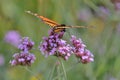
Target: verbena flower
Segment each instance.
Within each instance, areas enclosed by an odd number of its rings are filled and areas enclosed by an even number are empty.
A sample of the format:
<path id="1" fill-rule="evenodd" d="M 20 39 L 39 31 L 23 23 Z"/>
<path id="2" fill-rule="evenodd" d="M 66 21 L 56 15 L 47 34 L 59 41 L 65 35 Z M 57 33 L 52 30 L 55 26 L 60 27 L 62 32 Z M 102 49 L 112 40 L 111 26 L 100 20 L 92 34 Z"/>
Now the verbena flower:
<path id="1" fill-rule="evenodd" d="M 36 59 L 35 55 L 30 53 L 29 50 L 31 50 L 34 45 L 34 42 L 30 39 L 28 38 L 30 37 L 24 37 L 24 38 L 20 40 L 18 47 L 19 50 L 20 48 L 21 52 L 19 53 L 15 53 L 13 56 L 14 59 L 10 61 L 10 64 L 13 66 L 20 65 L 24 66 L 28 66 L 32 64 L 35 60 Z"/>
<path id="2" fill-rule="evenodd" d="M 94 55 L 88 50 L 86 48 L 82 56 L 78 56 L 81 58 L 81 62 L 83 63 L 87 63 L 95 61 L 94 60 Z"/>
<path id="3" fill-rule="evenodd" d="M 34 54 L 23 52 L 19 52 L 21 53 L 15 53 L 13 56 L 14 59 L 10 61 L 10 64 L 13 66 L 19 65 L 26 66 L 30 66 L 33 62 L 34 64 L 34 62 L 36 58 L 34 55 Z"/>
<path id="4" fill-rule="evenodd" d="M 59 35 L 53 34 L 55 35 L 50 35 L 48 38 L 46 37 L 43 38 L 44 41 L 41 43 L 40 47 L 39 47 L 41 51 L 45 56 L 54 55 L 57 50 L 57 49 L 59 45 L 60 44 L 58 44 L 60 40 L 58 36 Z"/>
<path id="5" fill-rule="evenodd" d="M 66 43 L 66 41 L 61 39 L 63 36 L 64 32 L 56 33 L 55 34 L 52 30 L 49 32 L 49 36 L 48 37 L 44 37 L 43 40 L 44 40 L 39 47 L 41 52 L 44 53 L 42 54 L 46 56 L 46 57 L 50 55 L 55 55 L 55 56 L 64 58 L 66 61 L 71 54 L 70 50 L 71 51 L 70 49 L 72 48 Z"/>
<path id="6" fill-rule="evenodd" d="M 92 53 L 88 50 L 86 49 L 86 45 L 83 43 L 81 39 L 78 39 L 74 36 L 72 36 L 70 41 L 72 42 L 73 47 L 72 51 L 73 49 L 73 52 L 77 58 L 79 58 L 83 64 L 84 63 L 93 62 L 94 61 L 94 57 Z"/>
<path id="7" fill-rule="evenodd" d="M 65 45 L 60 45 L 58 48 L 58 52 L 57 56 L 60 57 L 61 57 L 65 60 L 69 60 L 67 59 L 71 56 L 72 52 L 72 47 L 68 44 L 63 44 Z"/>
<path id="8" fill-rule="evenodd" d="M 79 39 L 76 38 L 76 36 L 72 36 L 70 41 L 72 42 L 72 45 L 67 44 L 67 41 L 66 41 L 62 39 L 61 39 L 63 35 L 65 33 L 59 32 L 61 33 L 54 33 L 52 30 L 50 33 L 49 31 L 49 35 L 48 37 L 44 37 L 43 39 L 44 41 L 40 44 L 39 48 L 43 55 L 47 56 L 45 57 L 52 55 L 63 58 L 64 60 L 68 60 L 72 53 L 73 54 L 83 63 L 86 63 L 94 61 L 93 57 L 94 57 L 92 53 L 88 50 L 87 51 L 86 46 L 79 37 Z M 62 33 L 62 36 L 61 35 Z"/>
<path id="9" fill-rule="evenodd" d="M 76 36 L 72 35 L 70 41 L 71 41 L 73 46 L 75 46 L 73 48 L 73 52 L 75 52 L 75 53 L 79 52 L 83 53 L 84 49 L 86 46 L 79 37 L 79 39 L 76 38 Z"/>
<path id="10" fill-rule="evenodd" d="M 50 55 L 54 55 L 56 52 L 60 42 L 61 35 L 57 33 L 54 33 L 53 30 L 50 30 L 49 32 L 49 36 L 48 37 L 44 37 L 43 40 L 44 40 L 39 47 L 41 52 L 46 56 L 46 57 Z"/>
<path id="11" fill-rule="evenodd" d="M 20 38 L 21 38 L 20 34 L 16 31 L 12 30 L 10 31 L 9 31 L 6 33 L 4 38 L 5 42 L 6 42 L 16 47 L 18 46 Z"/>
<path id="12" fill-rule="evenodd" d="M 31 50 L 34 45 L 34 42 L 30 39 L 28 38 L 30 37 L 24 37 L 20 42 L 19 46 L 18 44 L 18 49 L 23 50 L 21 51 L 26 51 Z"/>

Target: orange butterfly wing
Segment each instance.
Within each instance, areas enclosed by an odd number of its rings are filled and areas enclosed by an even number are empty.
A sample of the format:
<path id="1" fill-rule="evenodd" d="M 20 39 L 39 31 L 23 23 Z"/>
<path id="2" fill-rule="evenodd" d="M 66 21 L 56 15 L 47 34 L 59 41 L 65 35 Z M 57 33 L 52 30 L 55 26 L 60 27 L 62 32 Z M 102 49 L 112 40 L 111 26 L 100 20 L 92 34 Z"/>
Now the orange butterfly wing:
<path id="1" fill-rule="evenodd" d="M 62 26 L 56 22 L 42 16 L 38 16 L 38 18 L 39 18 L 45 23 L 54 28 L 54 32 L 60 32 L 64 30 L 64 28 L 57 28 L 58 26 Z"/>
<path id="2" fill-rule="evenodd" d="M 42 16 L 38 16 L 38 18 L 39 18 L 45 23 L 52 27 L 54 27 L 58 25 L 59 25 L 59 24 L 49 19 Z"/>
<path id="3" fill-rule="evenodd" d="M 58 23 L 47 18 L 42 16 L 37 15 L 39 14 L 33 13 L 30 11 L 26 11 L 26 12 L 35 16 L 39 18 L 45 23 L 54 28 L 55 28 L 54 31 L 55 32 L 60 32 L 64 30 L 64 28 L 58 28 L 56 27 L 61 25 L 59 24 Z"/>

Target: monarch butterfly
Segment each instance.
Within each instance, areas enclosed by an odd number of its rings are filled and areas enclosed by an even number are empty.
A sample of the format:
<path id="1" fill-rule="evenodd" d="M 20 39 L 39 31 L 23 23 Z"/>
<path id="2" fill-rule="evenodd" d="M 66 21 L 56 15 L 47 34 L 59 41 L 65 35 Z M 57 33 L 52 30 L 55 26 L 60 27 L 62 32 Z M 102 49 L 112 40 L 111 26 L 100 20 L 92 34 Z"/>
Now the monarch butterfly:
<path id="1" fill-rule="evenodd" d="M 59 33 L 57 32 L 65 31 L 66 28 L 87 28 L 89 27 L 81 26 L 68 26 L 64 24 L 58 24 L 58 23 L 47 18 L 39 15 L 35 13 L 33 13 L 30 11 L 26 11 L 26 12 L 39 18 L 45 23 L 52 27 L 53 27 L 54 32 Z"/>

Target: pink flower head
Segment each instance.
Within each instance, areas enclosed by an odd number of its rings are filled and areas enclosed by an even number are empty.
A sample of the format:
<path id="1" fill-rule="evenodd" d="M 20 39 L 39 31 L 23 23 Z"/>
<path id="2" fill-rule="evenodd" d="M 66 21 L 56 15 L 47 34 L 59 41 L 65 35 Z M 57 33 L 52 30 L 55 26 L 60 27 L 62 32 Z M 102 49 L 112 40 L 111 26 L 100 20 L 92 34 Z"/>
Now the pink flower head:
<path id="1" fill-rule="evenodd" d="M 44 53 L 42 54 L 46 56 L 46 57 L 50 55 L 55 55 L 55 56 L 64 58 L 66 61 L 71 54 L 70 50 L 71 51 L 70 49 L 72 48 L 66 43 L 66 41 L 61 39 L 64 33 L 65 32 L 55 33 L 51 31 L 49 34 L 51 34 L 47 37 L 44 37 L 43 40 L 44 40 L 39 47 L 41 52 Z"/>
<path id="2" fill-rule="evenodd" d="M 58 51 L 58 55 L 57 56 L 61 57 L 65 60 L 69 60 L 67 59 L 71 56 L 72 52 L 72 47 L 68 44 L 64 44 L 66 45 L 59 46 Z"/>
<path id="3" fill-rule="evenodd" d="M 71 39 L 71 41 L 73 45 L 73 52 L 77 58 L 79 58 L 82 63 L 86 63 L 93 62 L 94 61 L 94 57 L 92 53 L 88 50 L 86 49 L 86 45 L 83 43 L 81 39 L 78 39 L 74 36 L 72 36 Z"/>
<path id="4" fill-rule="evenodd" d="M 23 52 L 19 52 L 21 53 L 15 53 L 13 56 L 14 59 L 10 61 L 10 64 L 13 66 L 19 65 L 26 66 L 30 66 L 33 62 L 34 64 L 34 62 L 36 58 L 34 55 L 34 54 Z"/>
<path id="5" fill-rule="evenodd" d="M 24 37 L 20 42 L 19 46 L 18 44 L 18 49 L 22 50 L 23 51 L 27 51 L 31 50 L 34 45 L 34 42 L 30 39 L 28 38 L 30 37 Z"/>
<path id="6" fill-rule="evenodd" d="M 93 54 L 88 50 L 86 48 L 83 54 L 84 55 L 78 56 L 82 59 L 81 60 L 82 63 L 86 63 L 93 62 L 94 61 L 94 57 Z"/>

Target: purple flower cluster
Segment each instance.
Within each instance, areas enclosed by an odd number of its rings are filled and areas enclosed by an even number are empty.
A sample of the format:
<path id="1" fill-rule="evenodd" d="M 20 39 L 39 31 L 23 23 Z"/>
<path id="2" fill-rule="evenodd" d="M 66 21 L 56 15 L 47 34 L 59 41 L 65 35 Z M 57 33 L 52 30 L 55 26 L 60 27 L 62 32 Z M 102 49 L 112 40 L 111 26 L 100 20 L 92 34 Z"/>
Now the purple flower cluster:
<path id="1" fill-rule="evenodd" d="M 76 56 L 76 57 L 80 59 L 82 63 L 86 63 L 93 62 L 94 61 L 94 57 L 92 53 L 88 50 L 86 49 L 86 45 L 83 43 L 81 39 L 77 39 L 74 35 L 73 37 L 72 35 L 71 40 L 73 47 L 73 51 Z"/>
<path id="2" fill-rule="evenodd" d="M 19 52 L 21 53 L 15 53 L 13 56 L 14 59 L 11 61 L 10 62 L 12 66 L 18 65 L 29 66 L 33 63 L 34 63 L 34 62 L 36 58 L 34 54 L 23 52 Z"/>
<path id="3" fill-rule="evenodd" d="M 45 52 L 45 56 L 51 55 L 55 54 L 56 51 L 60 42 L 59 35 L 60 34 L 53 34 L 48 37 L 49 38 L 45 37 L 43 38 L 44 42 L 43 42 L 41 47 L 40 45 L 40 49 L 44 54 Z"/>
<path id="4" fill-rule="evenodd" d="M 68 58 L 72 55 L 70 54 L 75 54 L 77 58 L 78 58 L 80 59 L 82 63 L 86 63 L 94 61 L 93 57 L 94 59 L 94 57 L 92 53 L 88 50 L 86 49 L 86 45 L 84 44 L 83 43 L 81 39 L 78 39 L 74 36 L 72 36 L 70 41 L 72 42 L 72 46 L 68 44 L 67 44 L 65 40 L 61 39 L 63 35 L 65 33 L 61 32 L 59 33 L 55 33 L 52 31 L 48 34 L 51 34 L 47 37 L 44 37 L 43 40 L 44 40 L 39 47 L 41 52 L 43 53 L 43 55 L 47 56 L 54 55 L 58 57 L 60 57 L 64 59 L 64 60 L 68 60 Z M 62 36 L 61 35 L 62 33 Z"/>
<path id="5" fill-rule="evenodd" d="M 27 66 L 31 65 L 35 60 L 36 59 L 35 55 L 30 53 L 29 50 L 31 50 L 34 45 L 34 42 L 27 37 L 24 37 L 20 42 L 19 46 L 18 44 L 18 49 L 22 50 L 21 51 L 20 53 L 15 53 L 13 56 L 14 59 L 11 61 L 10 62 L 12 66 L 18 65 Z"/>
<path id="6" fill-rule="evenodd" d="M 49 37 L 45 37 L 43 38 L 44 42 L 41 42 L 43 43 L 39 46 L 40 50 L 43 54 L 44 55 L 47 57 L 47 56 L 52 55 L 53 55 L 64 58 L 66 61 L 71 54 L 70 50 L 71 48 L 66 42 L 66 41 L 61 39 L 64 33 L 65 32 L 55 33 L 51 30 L 49 33 L 50 34 Z"/>
<path id="7" fill-rule="evenodd" d="M 59 56 L 57 57 L 61 57 L 65 60 L 69 60 L 67 59 L 71 56 L 72 50 L 71 51 L 72 47 L 63 40 L 61 40 L 61 43 L 58 48 L 58 54 Z M 63 42 L 63 43 L 62 44 L 62 42 Z M 64 44 L 64 42 L 65 42 L 65 43 Z"/>
<path id="8" fill-rule="evenodd" d="M 29 39 L 29 37 L 24 37 L 20 42 L 19 46 L 18 44 L 18 49 L 22 50 L 23 51 L 27 51 L 31 50 L 34 45 L 34 42 Z"/>

